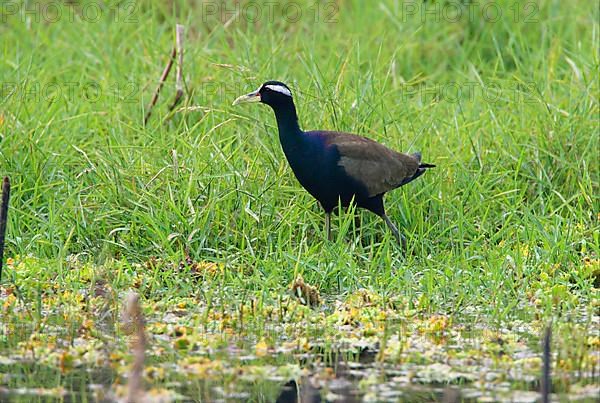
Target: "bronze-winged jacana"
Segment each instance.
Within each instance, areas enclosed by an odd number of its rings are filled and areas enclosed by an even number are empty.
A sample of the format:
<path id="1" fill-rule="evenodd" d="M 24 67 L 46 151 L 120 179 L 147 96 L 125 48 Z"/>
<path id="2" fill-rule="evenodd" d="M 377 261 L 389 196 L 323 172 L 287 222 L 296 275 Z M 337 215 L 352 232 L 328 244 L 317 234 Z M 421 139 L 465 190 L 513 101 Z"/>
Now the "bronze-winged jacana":
<path id="1" fill-rule="evenodd" d="M 270 106 L 275 113 L 281 145 L 288 161 L 297 179 L 306 190 L 319 201 L 326 214 L 326 228 L 327 236 L 331 241 L 331 232 L 330 228 L 331 212 L 340 204 L 345 207 L 353 203 L 382 217 L 398 241 L 405 248 L 405 239 L 385 213 L 383 198 L 385 193 L 413 181 L 435 165 L 422 163 L 420 152 L 410 155 L 396 152 L 370 139 L 353 134 L 331 131 L 304 131 L 300 129 L 291 91 L 284 83 L 276 81 L 266 81 L 257 91 L 238 97 L 232 105 L 253 102 L 261 102 Z"/>

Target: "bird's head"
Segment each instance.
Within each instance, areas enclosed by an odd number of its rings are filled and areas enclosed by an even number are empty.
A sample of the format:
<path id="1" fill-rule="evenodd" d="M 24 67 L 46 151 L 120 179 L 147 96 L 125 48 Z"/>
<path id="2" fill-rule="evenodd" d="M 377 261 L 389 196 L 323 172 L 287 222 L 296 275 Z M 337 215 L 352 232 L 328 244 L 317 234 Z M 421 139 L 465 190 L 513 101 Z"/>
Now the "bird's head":
<path id="1" fill-rule="evenodd" d="M 279 106 L 288 104 L 292 102 L 292 96 L 290 88 L 284 83 L 277 81 L 268 81 L 263 84 L 255 91 L 237 98 L 233 103 L 234 106 L 242 103 L 261 102 L 275 108 Z"/>

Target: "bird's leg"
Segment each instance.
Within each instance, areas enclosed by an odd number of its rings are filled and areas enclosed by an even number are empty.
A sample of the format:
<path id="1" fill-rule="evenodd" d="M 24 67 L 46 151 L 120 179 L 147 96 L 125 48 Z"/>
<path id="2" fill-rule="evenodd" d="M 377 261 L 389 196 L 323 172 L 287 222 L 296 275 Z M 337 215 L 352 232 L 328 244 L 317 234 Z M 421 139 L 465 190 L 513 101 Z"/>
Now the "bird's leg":
<path id="1" fill-rule="evenodd" d="M 346 209 L 346 214 L 351 213 L 353 214 L 353 221 L 354 225 L 353 230 L 354 236 L 357 236 L 357 232 L 360 230 L 361 222 L 361 218 L 360 213 L 358 209 L 355 205 L 351 204 L 349 204 Z"/>
<path id="2" fill-rule="evenodd" d="M 327 239 L 330 241 L 332 241 L 331 230 L 331 212 L 326 212 L 325 223 L 325 230 L 327 234 Z"/>
<path id="3" fill-rule="evenodd" d="M 397 241 L 402 247 L 405 251 L 406 247 L 406 238 L 402 235 L 386 214 L 383 214 L 383 218 L 387 225 L 390 229 L 395 237 Z"/>

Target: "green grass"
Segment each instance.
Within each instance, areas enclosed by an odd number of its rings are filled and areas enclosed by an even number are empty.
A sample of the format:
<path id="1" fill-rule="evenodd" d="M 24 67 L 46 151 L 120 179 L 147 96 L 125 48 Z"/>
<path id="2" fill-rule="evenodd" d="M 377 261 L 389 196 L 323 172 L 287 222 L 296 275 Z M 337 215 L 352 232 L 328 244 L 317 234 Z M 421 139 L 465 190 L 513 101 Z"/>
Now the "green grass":
<path id="1" fill-rule="evenodd" d="M 201 306 L 256 299 L 273 305 L 297 275 L 318 287 L 329 308 L 363 287 L 387 300 L 398 298 L 421 314 L 442 313 L 459 322 L 474 310 L 492 327 L 515 320 L 554 320 L 557 327 L 578 311 L 594 311 L 600 241 L 598 96 L 599 38 L 598 9 L 583 1 L 566 2 L 539 0 L 532 9 L 505 1 L 494 3 L 503 13 L 497 21 L 485 21 L 478 6 L 457 21 L 448 21 L 441 13 L 408 15 L 401 2 L 372 2 L 338 1 L 332 21 L 324 19 L 332 9 L 321 7 L 317 18 L 313 2 L 295 2 L 304 14 L 296 23 L 281 18 L 284 3 L 275 5 L 272 24 L 264 16 L 254 24 L 246 1 L 238 18 L 207 15 L 207 8 L 182 2 L 110 4 L 96 23 L 63 17 L 52 23 L 31 21 L 31 15 L 12 15 L 0 24 L 0 78 L 0 174 L 11 177 L 12 193 L 6 254 L 17 262 L 3 272 L 3 287 L 16 287 L 33 325 L 43 322 L 44 296 L 51 283 L 70 291 L 85 289 L 98 278 L 106 278 L 118 294 L 127 290 L 138 277 L 146 304 L 195 296 Z M 343 213 L 333 220 L 334 242 L 324 240 L 324 216 L 316 202 L 297 184 L 279 146 L 273 113 L 264 106 L 230 107 L 232 100 L 270 78 L 285 81 L 293 88 L 303 129 L 334 129 L 359 133 L 403 152 L 423 151 L 424 160 L 438 166 L 418 180 L 386 196 L 388 213 L 409 238 L 409 252 L 404 256 L 379 218 L 360 210 L 361 228 L 355 228 L 352 214 Z M 184 74 L 190 94 L 183 106 L 203 108 L 168 114 L 166 109 L 175 93 L 173 71 L 148 124 L 143 126 L 144 114 L 173 43 L 175 22 L 186 25 Z M 217 262 L 225 271 L 219 276 L 198 281 L 174 271 L 147 269 L 141 264 L 154 255 L 177 265 L 188 253 L 195 262 Z M 91 275 L 74 275 L 73 256 L 93 268 Z M 32 255 L 36 262 L 13 269 Z"/>

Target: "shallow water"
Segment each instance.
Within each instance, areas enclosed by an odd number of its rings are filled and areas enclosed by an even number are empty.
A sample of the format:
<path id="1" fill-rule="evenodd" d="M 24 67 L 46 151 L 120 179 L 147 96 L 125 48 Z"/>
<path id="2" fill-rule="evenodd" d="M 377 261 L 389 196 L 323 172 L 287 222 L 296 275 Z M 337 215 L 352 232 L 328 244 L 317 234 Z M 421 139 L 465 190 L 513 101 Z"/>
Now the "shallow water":
<path id="1" fill-rule="evenodd" d="M 256 329 L 247 329 L 239 335 L 200 330 L 180 325 L 185 317 L 171 313 L 163 316 L 161 321 L 149 318 L 147 326 L 150 341 L 146 358 L 146 387 L 155 401 L 269 401 L 285 402 L 354 401 L 393 402 L 400 401 L 423 402 L 437 401 L 452 402 L 507 401 L 536 402 L 540 397 L 541 353 L 540 338 L 532 325 L 515 320 L 509 328 L 490 329 L 481 318 L 476 322 L 454 323 L 444 316 L 416 317 L 385 321 L 376 329 L 364 329 L 365 324 L 338 322 L 335 339 L 324 328 L 302 329 L 295 323 L 264 322 L 261 337 Z M 120 340 L 115 329 L 109 334 L 92 336 L 61 331 L 61 327 L 47 327 L 45 337 L 31 329 L 25 331 L 19 326 L 20 332 L 11 334 L 11 343 L 3 343 L 0 352 L 0 395 L 3 400 L 28 402 L 33 400 L 90 401 L 112 401 L 123 398 L 130 359 L 127 350 L 127 335 Z M 600 391 L 598 370 L 599 354 L 597 348 L 587 348 L 578 366 L 566 363 L 566 352 L 553 352 L 554 378 L 553 401 L 596 401 Z M 580 338 L 595 340 L 598 334 L 597 317 L 580 317 L 578 321 L 592 324 Z M 565 330 L 559 327 L 553 347 L 561 348 Z"/>

